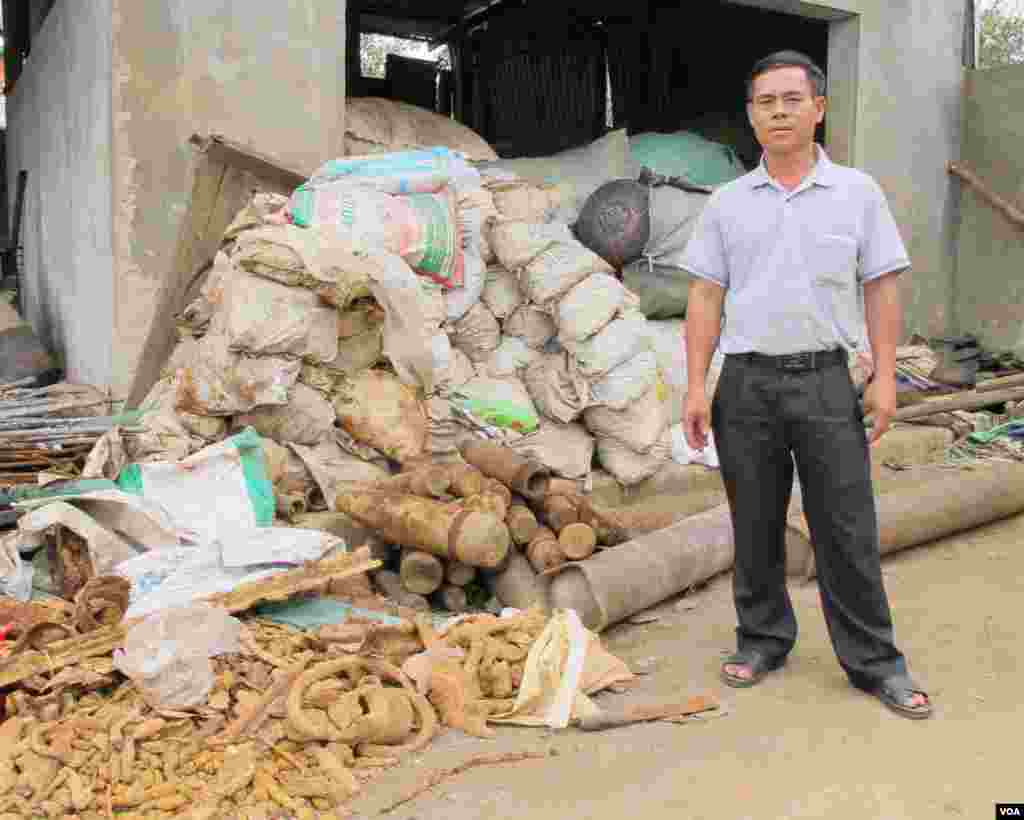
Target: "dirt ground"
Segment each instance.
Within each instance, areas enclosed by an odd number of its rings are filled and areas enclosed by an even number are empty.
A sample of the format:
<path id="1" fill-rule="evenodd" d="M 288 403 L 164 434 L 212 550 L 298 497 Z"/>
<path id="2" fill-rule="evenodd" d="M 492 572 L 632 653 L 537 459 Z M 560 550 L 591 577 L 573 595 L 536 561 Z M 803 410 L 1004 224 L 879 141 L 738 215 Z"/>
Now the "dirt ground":
<path id="1" fill-rule="evenodd" d="M 729 576 L 718 577 L 703 589 L 655 609 L 656 623 L 619 626 L 605 633 L 607 647 L 645 674 L 640 687 L 628 695 L 601 695 L 598 702 L 610 705 L 630 699 L 678 697 L 708 691 L 718 694 L 724 706 L 720 717 L 682 725 L 654 723 L 592 733 L 503 727 L 495 740 L 478 740 L 450 730 L 424 752 L 385 774 L 352 806 L 358 817 L 372 817 L 404 794 L 430 769 L 455 765 L 475 754 L 508 751 L 554 751 L 558 756 L 466 772 L 385 816 L 400 820 L 463 820 L 603 818 L 722 820 L 729 818 L 831 818 L 835 820 L 886 820 L 993 817 L 995 802 L 1024 801 L 1024 780 L 1020 773 L 1020 746 L 1024 733 L 1024 709 L 1020 708 L 1019 654 L 1024 646 L 1024 548 L 1024 515 L 889 557 L 883 563 L 899 641 L 910 660 L 912 672 L 931 693 L 937 713 L 930 721 L 909 721 L 893 715 L 872 698 L 850 687 L 832 654 L 814 585 L 794 584 L 792 591 L 802 634 L 787 666 L 754 689 L 735 691 L 717 683 L 720 659 L 733 648 L 734 625 Z"/>

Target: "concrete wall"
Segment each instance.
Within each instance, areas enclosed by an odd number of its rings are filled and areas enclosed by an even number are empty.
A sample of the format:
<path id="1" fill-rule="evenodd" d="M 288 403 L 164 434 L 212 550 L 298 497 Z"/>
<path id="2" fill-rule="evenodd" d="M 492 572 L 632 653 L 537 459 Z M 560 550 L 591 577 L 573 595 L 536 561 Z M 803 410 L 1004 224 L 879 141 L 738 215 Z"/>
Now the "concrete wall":
<path id="1" fill-rule="evenodd" d="M 200 4 L 183 0 L 113 0 L 114 245 L 117 271 L 113 384 L 116 394 L 126 397 L 165 289 L 177 288 L 195 272 L 175 269 L 175 251 L 192 190 L 195 155 L 187 140 L 194 133 L 218 133 L 309 172 L 341 149 L 344 99 L 344 1 L 308 0 L 209 0 Z"/>
<path id="2" fill-rule="evenodd" d="M 959 331 L 977 333 L 985 345 L 997 350 L 1012 350 L 1024 357 L 1024 231 L 1014 226 L 965 184 L 962 193 L 962 220 L 959 231 L 958 270 L 955 293 L 956 324 Z M 1024 66 L 1016 65 L 1003 68 L 968 72 L 965 92 L 963 161 L 995 192 L 1024 210 Z"/>
<path id="3" fill-rule="evenodd" d="M 32 43 L 31 54 L 7 103 L 7 188 L 10 199 L 15 195 L 17 172 L 23 168 L 29 171 L 23 220 L 25 314 L 44 343 L 63 359 L 70 378 L 103 386 L 112 380 L 114 301 L 111 211 L 111 171 L 110 24 L 111 0 L 60 0 L 47 16 Z"/>
<path id="4" fill-rule="evenodd" d="M 826 3 L 791 0 L 736 0 L 744 4 L 833 20 L 830 38 L 830 92 L 833 106 L 829 144 L 837 160 L 852 163 L 875 176 L 886 192 L 910 252 L 913 268 L 903 279 L 907 333 L 939 334 L 952 328 L 955 266 L 955 228 L 959 220 L 957 187 L 946 175 L 945 164 L 959 155 L 960 146 L 963 36 L 965 16 L 965 0 L 830 0 Z"/>

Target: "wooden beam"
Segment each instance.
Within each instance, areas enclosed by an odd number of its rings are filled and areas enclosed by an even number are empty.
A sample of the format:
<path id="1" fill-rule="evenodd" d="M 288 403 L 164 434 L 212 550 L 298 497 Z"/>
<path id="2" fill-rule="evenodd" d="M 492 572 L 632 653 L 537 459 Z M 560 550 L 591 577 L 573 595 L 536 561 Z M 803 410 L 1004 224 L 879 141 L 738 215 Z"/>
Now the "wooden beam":
<path id="1" fill-rule="evenodd" d="M 1012 224 L 1019 229 L 1024 230 L 1024 210 L 998 194 L 979 177 L 964 163 L 955 161 L 948 164 L 948 172 L 965 182 L 974 189 L 977 194 L 993 208 L 1000 213 Z"/>

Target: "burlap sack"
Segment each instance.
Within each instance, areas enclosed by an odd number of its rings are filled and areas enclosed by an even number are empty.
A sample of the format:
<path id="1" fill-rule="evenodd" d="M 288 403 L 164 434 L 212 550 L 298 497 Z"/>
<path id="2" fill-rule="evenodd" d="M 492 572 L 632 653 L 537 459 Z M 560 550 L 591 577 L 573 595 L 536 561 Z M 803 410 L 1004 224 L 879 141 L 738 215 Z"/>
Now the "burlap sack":
<path id="1" fill-rule="evenodd" d="M 583 414 L 584 423 L 591 433 L 600 438 L 613 438 L 636 452 L 644 453 L 650 450 L 661 437 L 669 426 L 670 416 L 670 392 L 659 378 L 639 399 L 622 410 L 616 410 L 602 406 L 588 407 Z"/>
<path id="2" fill-rule="evenodd" d="M 449 335 L 453 346 L 466 354 L 472 362 L 483 362 L 499 345 L 501 333 L 499 324 L 493 315 L 483 303 L 477 303 L 462 318 L 448 324 Z"/>
<path id="3" fill-rule="evenodd" d="M 291 355 L 316 363 L 330 362 L 338 357 L 338 340 L 339 330 L 338 311 L 322 302 L 316 294 L 304 288 L 286 286 L 264 278 L 242 273 L 226 280 L 224 298 L 224 330 L 231 349 L 254 355 Z"/>
<path id="4" fill-rule="evenodd" d="M 248 276 L 236 267 L 228 255 L 222 251 L 216 254 L 213 266 L 205 275 L 198 296 L 188 304 L 176 318 L 176 327 L 180 340 L 189 337 L 200 338 L 208 332 L 223 332 L 225 315 L 223 308 L 225 287 L 234 276 Z"/>
<path id="5" fill-rule="evenodd" d="M 584 377 L 591 380 L 597 380 L 615 368 L 650 348 L 650 342 L 646 334 L 645 318 L 636 311 L 626 311 L 622 317 L 613 320 L 593 336 L 581 342 L 567 342 L 564 346 L 570 352 L 572 366 Z"/>
<path id="6" fill-rule="evenodd" d="M 491 240 L 491 224 L 498 216 L 491 191 L 485 188 L 481 187 L 473 190 L 460 191 L 459 205 L 461 209 L 473 208 L 479 215 L 479 255 L 486 266 L 497 262 Z"/>
<path id="7" fill-rule="evenodd" d="M 347 97 L 344 111 L 346 156 L 354 156 L 442 146 L 458 151 L 471 161 L 485 161 L 498 159 L 496 153 L 479 135 L 455 120 L 407 103 L 375 97 Z"/>
<path id="8" fill-rule="evenodd" d="M 587 476 L 590 472 L 595 448 L 594 437 L 579 423 L 562 424 L 549 420 L 543 420 L 538 431 L 511 442 L 509 446 L 522 456 L 540 462 L 557 475 L 573 479 Z"/>
<path id="9" fill-rule="evenodd" d="M 564 223 L 536 223 L 501 219 L 492 221 L 489 227 L 490 241 L 500 265 L 511 271 L 519 271 L 552 245 L 571 242 L 574 238 L 568 226 Z"/>
<path id="10" fill-rule="evenodd" d="M 597 438 L 596 443 L 596 455 L 601 466 L 621 484 L 627 486 L 635 485 L 654 475 L 671 461 L 672 445 L 670 433 L 666 430 L 655 444 L 646 453 L 637 453 L 616 439 L 610 438 Z"/>
<path id="11" fill-rule="evenodd" d="M 434 359 L 437 389 L 442 393 L 447 393 L 462 386 L 477 374 L 473 364 L 462 351 L 453 347 L 447 334 L 441 331 L 432 338 L 432 348 Z"/>
<path id="12" fill-rule="evenodd" d="M 280 223 L 280 219 L 275 220 L 271 218 L 281 213 L 287 204 L 287 197 L 282 194 L 257 192 L 242 210 L 238 212 L 224 234 L 223 241 L 228 242 L 237 238 L 241 233 L 271 224 Z"/>
<path id="13" fill-rule="evenodd" d="M 345 378 L 368 369 L 383 359 L 383 328 L 379 327 L 355 336 L 338 340 L 338 355 L 334 360 L 321 364 L 309 364 L 304 362 L 299 377 L 300 381 L 324 393 L 333 393 Z"/>
<path id="14" fill-rule="evenodd" d="M 588 144 L 549 156 L 497 160 L 480 166 L 482 174 L 492 167 L 513 173 L 533 185 L 555 184 L 561 201 L 557 220 L 570 224 L 574 222 L 586 199 L 606 182 L 629 177 L 632 169 L 627 129 L 618 129 Z"/>
<path id="15" fill-rule="evenodd" d="M 191 359 L 176 369 L 176 409 L 201 415 L 226 416 L 247 412 L 260 405 L 287 405 L 290 389 L 296 383 L 301 365 L 298 360 L 272 356 L 250 357 L 230 351 L 227 338 L 218 334 L 207 334 L 191 348 Z"/>
<path id="16" fill-rule="evenodd" d="M 524 371 L 522 378 L 537 409 L 545 417 L 563 423 L 573 422 L 589 404 L 589 393 L 586 381 L 573 373 L 569 367 L 566 352 L 561 352 L 543 355 L 538 361 Z"/>
<path id="17" fill-rule="evenodd" d="M 351 256 L 351 247 L 348 254 L 338 252 L 341 248 L 339 240 L 330 230 L 317 227 L 303 228 L 292 225 L 270 225 L 265 227 L 244 232 L 238 236 L 232 258 L 235 263 L 250 273 L 287 285 L 307 287 L 315 291 L 326 301 L 343 311 L 354 300 L 371 296 L 370 277 Z"/>
<path id="18" fill-rule="evenodd" d="M 503 336 L 521 338 L 527 346 L 535 350 L 542 350 L 556 334 L 556 326 L 550 314 L 534 306 L 525 304 L 520 307 L 503 323 Z"/>
<path id="19" fill-rule="evenodd" d="M 425 452 L 427 433 L 426 415 L 414 389 L 403 383 L 393 374 L 379 370 L 368 370 L 349 379 L 335 397 L 333 404 L 341 428 L 357 440 L 374 448 L 393 460 L 402 463 L 422 458 Z"/>
<path id="20" fill-rule="evenodd" d="M 521 338 L 513 337 L 503 337 L 500 344 L 484 361 L 477 364 L 476 369 L 478 374 L 495 378 L 516 377 L 533 364 L 542 354 L 538 351 L 531 349 Z"/>
<path id="21" fill-rule="evenodd" d="M 500 218 L 504 220 L 512 220 L 530 223 L 543 223 L 550 222 L 558 211 L 561 203 L 561 197 L 557 187 L 550 185 L 535 185 L 520 181 L 512 181 L 485 185 L 492 194 L 494 206 Z"/>
<path id="22" fill-rule="evenodd" d="M 317 390 L 298 381 L 293 387 L 287 405 L 255 408 L 252 412 L 237 415 L 233 420 L 233 428 L 237 430 L 251 426 L 261 435 L 283 444 L 294 443 L 305 445 L 314 445 L 328 437 L 334 428 L 335 414 L 331 403 Z"/>
<path id="23" fill-rule="evenodd" d="M 556 301 L 560 299 L 573 287 L 593 273 L 613 273 L 610 265 L 580 243 L 573 241 L 550 246 L 526 266 L 521 276 L 522 289 L 531 302 L 545 309 L 552 309 Z"/>
<path id="24" fill-rule="evenodd" d="M 174 410 L 177 393 L 174 377 L 159 379 L 138 407 L 144 412 L 138 422 L 141 432 L 124 439 L 125 454 L 130 461 L 180 460 L 226 434 L 227 424 L 226 419 L 200 416 Z M 189 428 L 194 424 L 207 437 Z"/>
<path id="25" fill-rule="evenodd" d="M 559 302 L 557 310 L 558 338 L 563 345 L 581 342 L 597 333 L 625 308 L 635 306 L 636 297 L 625 289 L 614 275 L 602 273 L 594 273 L 573 287 Z"/>
<path id="26" fill-rule="evenodd" d="M 648 350 L 615 368 L 599 380 L 590 384 L 591 404 L 604 406 L 614 410 L 623 410 L 636 401 L 655 385 L 658 377 L 658 369 L 657 358 L 652 351 Z"/>
<path id="27" fill-rule="evenodd" d="M 321 441 L 314 446 L 305 446 L 293 443 L 288 445 L 289 450 L 300 460 L 312 478 L 323 497 L 328 510 L 334 511 L 337 495 L 347 482 L 374 482 L 386 478 L 390 475 L 388 471 L 343 451 L 333 439 Z M 353 548 L 359 545 L 348 545 Z"/>
<path id="28" fill-rule="evenodd" d="M 501 266 L 490 266 L 485 273 L 485 283 L 481 298 L 483 303 L 497 319 L 504 320 L 509 316 L 523 303 L 524 299 L 519 283 L 518 275 Z"/>

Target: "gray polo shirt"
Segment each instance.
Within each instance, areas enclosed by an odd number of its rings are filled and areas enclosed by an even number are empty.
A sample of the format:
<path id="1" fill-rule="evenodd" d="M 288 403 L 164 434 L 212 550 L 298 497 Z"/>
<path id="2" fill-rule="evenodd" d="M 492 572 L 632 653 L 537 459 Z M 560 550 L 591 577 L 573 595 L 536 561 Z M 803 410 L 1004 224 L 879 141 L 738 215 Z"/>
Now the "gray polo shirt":
<path id="1" fill-rule="evenodd" d="M 681 267 L 692 275 L 715 282 L 726 289 L 720 350 L 727 354 L 754 352 L 775 355 L 842 347 L 852 350 L 867 349 L 861 283 L 910 267 L 909 257 L 881 188 L 868 174 L 831 162 L 822 148 L 817 147 L 818 160 L 811 174 L 791 193 L 770 177 L 764 165 L 717 190 L 708 201 L 684 253 Z"/>

